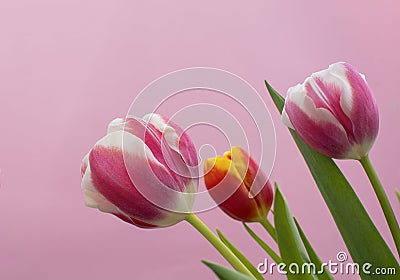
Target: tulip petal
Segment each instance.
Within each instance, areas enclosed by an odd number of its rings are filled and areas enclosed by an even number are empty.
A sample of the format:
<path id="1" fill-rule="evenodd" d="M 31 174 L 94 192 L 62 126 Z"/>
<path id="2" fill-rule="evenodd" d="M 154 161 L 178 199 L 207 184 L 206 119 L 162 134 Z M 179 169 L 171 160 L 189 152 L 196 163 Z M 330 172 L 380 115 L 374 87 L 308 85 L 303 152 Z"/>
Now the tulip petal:
<path id="1" fill-rule="evenodd" d="M 241 148 L 237 146 L 233 146 L 230 151 L 226 152 L 223 157 L 229 158 L 233 163 L 235 167 L 249 192 L 249 197 L 254 197 L 267 185 L 268 179 L 265 174 L 259 167 L 257 163 L 250 157 L 246 151 Z"/>
<path id="2" fill-rule="evenodd" d="M 109 123 L 107 130 L 107 134 L 118 131 L 124 130 L 125 122 L 125 120 L 121 118 L 117 118 L 113 120 Z"/>
<path id="3" fill-rule="evenodd" d="M 174 209 L 179 203 L 177 192 L 167 192 L 177 187 L 177 183 L 170 175 L 167 169 L 161 164 L 157 160 L 142 140 L 132 134 L 121 131 L 117 131 L 109 134 L 98 142 L 90 153 L 89 157 L 91 174 L 90 178 L 95 189 L 105 197 L 107 201 L 114 205 L 118 205 L 119 210 L 127 216 L 143 222 L 158 226 L 167 226 L 180 221 L 184 216 L 161 208 L 148 201 L 142 194 L 145 190 L 147 196 L 157 201 L 162 201 L 170 207 Z M 133 167 L 135 171 L 133 175 L 130 171 Z M 134 176 L 134 174 L 140 174 L 139 176 Z M 121 146 L 124 141 L 124 147 Z M 129 147 L 127 151 L 125 147 Z"/>
<path id="4" fill-rule="evenodd" d="M 347 63 L 343 65 L 346 69 L 346 76 L 351 87 L 352 91 L 352 103 L 353 105 L 349 113 L 353 124 L 353 130 L 357 143 L 367 145 L 362 149 L 365 149 L 367 154 L 375 139 L 379 129 L 379 114 L 375 99 L 371 90 L 365 80 L 365 77 L 356 71 L 353 66 Z"/>
<path id="5" fill-rule="evenodd" d="M 286 111 L 286 108 L 284 108 L 282 112 L 281 119 L 284 125 L 285 125 L 289 128 L 295 130 L 295 129 L 292 123 L 291 122 L 289 117 Z"/>
<path id="6" fill-rule="evenodd" d="M 92 183 L 90 167 L 89 167 L 83 178 L 82 185 L 84 190 L 85 204 L 87 207 L 96 208 L 103 212 L 112 214 L 116 216 L 126 222 L 137 226 L 143 228 L 152 228 L 157 226 L 149 224 L 139 220 L 130 217 L 106 199 L 103 195 L 98 192 Z"/>
<path id="7" fill-rule="evenodd" d="M 85 170 L 83 175 L 82 186 L 84 193 L 85 204 L 87 207 L 96 208 L 103 212 L 112 214 L 125 221 L 126 222 L 130 223 L 143 228 L 151 228 L 156 226 L 149 224 L 142 221 L 134 219 L 130 217 L 109 201 L 100 193 L 98 191 L 93 184 L 91 178 L 91 172 L 88 160 L 89 154 L 87 154 L 83 161 L 83 166 L 85 166 Z"/>
<path id="8" fill-rule="evenodd" d="M 305 87 L 307 91 L 307 96 L 311 97 L 314 103 L 316 108 L 326 108 L 342 126 L 347 134 L 350 143 L 355 142 L 352 123 L 349 117 L 344 111 L 343 107 L 346 109 L 351 108 L 352 104 L 349 100 L 352 94 L 351 89 L 345 79 L 345 69 L 342 63 L 337 63 L 331 65 L 328 69 L 312 74 L 313 75 L 305 80 Z"/>
<path id="9" fill-rule="evenodd" d="M 352 92 L 350 87 L 346 78 L 346 70 L 344 63 L 338 62 L 340 63 L 335 63 L 329 66 L 329 68 L 312 74 L 311 77 L 306 79 L 305 83 L 311 90 L 306 93 L 313 99 L 313 100 L 317 108 L 323 107 L 331 111 L 335 116 L 335 113 L 341 114 L 344 113 L 349 117 L 348 111 L 351 111 L 352 103 Z"/>
<path id="10" fill-rule="evenodd" d="M 303 85 L 298 85 L 290 89 L 289 88 L 284 110 L 289 117 L 294 128 L 301 137 L 311 146 L 318 151 L 332 157 L 334 156 L 339 158 L 346 155 L 351 148 L 351 146 L 346 133 L 343 127 L 333 115 L 330 111 L 325 108 L 317 108 L 311 98 L 307 96 Z"/>
<path id="11" fill-rule="evenodd" d="M 164 164 L 165 164 L 165 160 L 160 146 L 162 135 L 154 133 L 146 127 L 146 123 L 141 119 L 129 116 L 125 119 L 117 118 L 110 123 L 108 127 L 108 133 L 120 131 L 125 131 L 143 140 L 153 153 L 157 160 Z"/>
<path id="12" fill-rule="evenodd" d="M 231 160 L 226 157 L 218 157 L 205 161 L 204 168 L 206 173 L 204 177 L 205 184 L 212 198 L 226 214 L 237 220 L 245 222 L 252 222 L 257 221 L 264 217 L 268 210 L 266 207 L 259 207 L 258 202 L 255 198 L 250 198 L 248 189 L 243 182 L 243 178 L 235 167 Z"/>
<path id="13" fill-rule="evenodd" d="M 216 186 L 224 179 L 227 174 L 230 167 L 231 162 L 229 159 L 218 156 L 216 157 L 207 159 L 204 163 L 204 176 L 205 184 L 208 190 L 209 189 L 213 188 Z"/>
<path id="14" fill-rule="evenodd" d="M 159 131 L 163 134 L 169 146 L 182 156 L 186 163 L 190 166 L 198 166 L 198 159 L 196 150 L 194 145 L 187 133 L 183 131 L 180 127 L 171 121 L 157 114 L 147 114 L 142 119 L 151 124 Z"/>
<path id="15" fill-rule="evenodd" d="M 371 91 L 363 75 L 359 73 L 349 64 L 340 62 L 330 65 L 328 69 L 313 74 L 312 77 L 306 80 L 307 95 L 311 97 L 318 108 L 325 108 L 329 110 L 345 129 L 350 143 L 353 144 L 368 143 L 367 152 L 369 150 L 378 131 L 379 121 L 377 106 Z"/>
<path id="16" fill-rule="evenodd" d="M 86 154 L 82 161 L 81 168 L 81 173 L 82 177 L 83 177 L 86 171 L 87 167 L 89 163 L 88 160 L 89 154 L 90 153 Z"/>
<path id="17" fill-rule="evenodd" d="M 249 198 L 254 198 L 257 204 L 257 208 L 262 210 L 263 213 L 267 213 L 269 210 L 271 203 L 272 205 L 273 193 L 272 188 L 268 179 L 264 172 L 260 169 L 257 163 L 249 156 L 247 152 L 240 147 L 234 145 L 231 150 L 225 153 L 224 157 L 231 159 L 235 167 L 243 181 L 244 186 L 247 188 Z"/>
<path id="18" fill-rule="evenodd" d="M 102 195 L 99 193 L 93 184 L 91 179 L 91 175 L 90 166 L 87 170 L 87 171 L 83 177 L 82 183 L 82 187 L 84 191 L 85 201 L 85 205 L 92 208 L 96 208 L 103 212 L 115 214 L 118 214 L 119 212 L 118 208 L 110 202 Z"/>
<path id="19" fill-rule="evenodd" d="M 178 150 L 176 145 L 179 138 L 179 136 L 174 128 L 164 123 L 164 119 L 160 116 L 156 114 L 148 114 L 141 119 L 129 116 L 124 120 L 122 119 L 116 119 L 110 123 L 108 130 L 109 133 L 115 131 L 121 131 L 123 130 L 132 134 L 143 140 L 152 152 L 156 159 L 164 166 L 168 169 L 172 177 L 174 177 L 176 181 L 183 182 L 181 191 L 186 192 L 186 191 L 195 192 L 197 189 L 197 182 L 193 183 L 194 179 L 198 179 L 197 154 L 193 144 L 187 134 L 183 132 L 180 143 L 183 143 L 182 150 Z M 189 154 L 189 162 L 188 164 L 183 153 Z M 196 164 L 192 169 L 190 164 Z M 176 128 L 181 130 L 177 125 Z"/>

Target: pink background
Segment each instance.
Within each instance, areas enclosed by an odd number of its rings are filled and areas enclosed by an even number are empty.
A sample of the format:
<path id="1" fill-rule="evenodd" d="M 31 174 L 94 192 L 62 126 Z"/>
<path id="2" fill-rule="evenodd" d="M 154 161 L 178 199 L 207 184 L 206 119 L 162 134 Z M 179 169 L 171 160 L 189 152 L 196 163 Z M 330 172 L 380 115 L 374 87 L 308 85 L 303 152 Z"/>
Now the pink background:
<path id="1" fill-rule="evenodd" d="M 199 3 L 184 1 L 79 1 L 1 0 L 0 5 L 0 125 L 2 132 L 0 151 L 1 182 L 0 195 L 0 280 L 23 279 L 215 279 L 212 274 L 199 260 L 205 259 L 226 264 L 213 249 L 185 222 L 163 230 L 142 230 L 121 222 L 115 218 L 84 206 L 79 170 L 82 157 L 103 134 L 108 121 L 126 113 L 132 100 L 149 82 L 170 71 L 193 66 L 212 66 L 230 71 L 249 81 L 263 97 L 275 120 L 278 143 L 276 163 L 272 178 L 279 181 L 294 213 L 322 258 L 335 260 L 337 251 L 346 250 L 327 209 L 286 129 L 280 123 L 278 115 L 266 93 L 262 80 L 267 79 L 282 93 L 290 86 L 302 81 L 308 75 L 336 61 L 348 61 L 364 73 L 375 93 L 380 110 L 381 124 L 380 134 L 371 154 L 397 214 L 400 209 L 393 192 L 400 180 L 399 152 L 396 146 L 400 141 L 398 110 L 400 103 L 398 88 L 400 68 L 400 7 L 397 1 L 313 1 L 221 1 L 203 1 Z M 385 239 L 394 248 L 389 232 L 370 186 L 357 162 L 339 162 Z M 217 209 L 200 215 L 211 228 L 221 228 L 256 265 L 267 256 L 248 238 L 241 224 L 228 219 Z M 337 279 L 357 279 L 349 276 L 337 276 Z"/>

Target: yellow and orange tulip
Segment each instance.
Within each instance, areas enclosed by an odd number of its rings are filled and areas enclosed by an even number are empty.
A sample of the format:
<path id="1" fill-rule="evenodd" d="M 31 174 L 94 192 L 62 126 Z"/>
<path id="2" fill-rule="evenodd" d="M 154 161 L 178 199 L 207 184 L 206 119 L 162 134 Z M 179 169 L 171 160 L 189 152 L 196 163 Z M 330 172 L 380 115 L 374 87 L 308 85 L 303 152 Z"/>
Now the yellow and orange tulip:
<path id="1" fill-rule="evenodd" d="M 266 176 L 259 168 L 258 164 L 240 147 L 232 147 L 230 151 L 224 153 L 223 157 L 219 156 L 206 160 L 204 164 L 204 178 L 205 184 L 211 196 L 214 200 L 225 213 L 234 219 L 244 222 L 258 222 L 265 218 L 271 206 L 273 199 L 273 193 L 271 185 Z"/>

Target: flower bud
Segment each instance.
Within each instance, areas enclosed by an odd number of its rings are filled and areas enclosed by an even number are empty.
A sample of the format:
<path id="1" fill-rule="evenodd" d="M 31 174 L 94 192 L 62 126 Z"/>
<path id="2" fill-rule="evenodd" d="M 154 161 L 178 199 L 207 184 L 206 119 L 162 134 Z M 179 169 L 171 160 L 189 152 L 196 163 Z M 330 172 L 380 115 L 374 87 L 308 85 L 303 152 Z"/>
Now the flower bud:
<path id="1" fill-rule="evenodd" d="M 260 221 L 265 218 L 271 206 L 273 198 L 272 188 L 265 174 L 259 168 L 255 162 L 244 150 L 239 147 L 232 147 L 230 151 L 226 152 L 222 157 L 219 156 L 206 160 L 204 164 L 204 178 L 205 184 L 211 196 L 214 200 L 225 213 L 234 219 L 244 222 L 255 222 Z"/>
<path id="2" fill-rule="evenodd" d="M 376 102 L 364 76 L 356 71 L 349 63 L 334 63 L 325 70 L 313 74 L 305 80 L 303 84 L 296 85 L 288 90 L 282 115 L 283 122 L 289 127 L 295 130 L 304 141 L 313 148 L 326 156 L 339 159 L 360 159 L 368 154 L 377 136 L 379 125 L 379 117 Z"/>
<path id="3" fill-rule="evenodd" d="M 116 119 L 110 123 L 107 135 L 97 142 L 83 161 L 81 169 L 82 175 L 82 187 L 84 191 L 86 205 L 114 215 L 129 223 L 144 228 L 169 226 L 175 224 L 184 219 L 191 210 L 194 193 L 197 189 L 197 177 L 192 173 L 198 165 L 197 153 L 191 139 L 179 127 L 160 115 L 149 114 L 141 118 L 128 117 L 124 119 Z"/>

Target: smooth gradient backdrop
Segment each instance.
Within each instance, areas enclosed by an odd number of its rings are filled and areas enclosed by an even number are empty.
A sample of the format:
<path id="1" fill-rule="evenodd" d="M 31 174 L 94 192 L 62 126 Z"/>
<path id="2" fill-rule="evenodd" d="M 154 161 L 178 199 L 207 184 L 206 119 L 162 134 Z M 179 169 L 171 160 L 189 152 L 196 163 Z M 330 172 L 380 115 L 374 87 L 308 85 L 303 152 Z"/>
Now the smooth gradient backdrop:
<path id="1" fill-rule="evenodd" d="M 266 92 L 263 80 L 267 79 L 282 93 L 315 71 L 320 70 L 337 61 L 348 61 L 365 74 L 376 96 L 380 111 L 381 123 L 380 133 L 371 154 L 397 215 L 400 209 L 394 195 L 394 188 L 400 185 L 399 145 L 400 141 L 399 113 L 400 35 L 400 5 L 398 1 L 198 1 L 42 0 L 0 0 L 0 163 L 1 175 L 0 198 L 0 280 L 40 279 L 75 280 L 190 279 L 217 279 L 199 260 L 205 259 L 226 264 L 207 242 L 185 222 L 173 227 L 159 230 L 142 230 L 126 224 L 114 217 L 84 206 L 80 172 L 81 159 L 104 133 L 108 122 L 117 116 L 124 116 L 136 95 L 151 81 L 171 71 L 194 66 L 209 66 L 225 69 L 242 77 L 254 86 L 269 107 L 275 123 L 277 136 L 277 157 L 271 180 L 278 180 L 293 212 L 323 259 L 336 261 L 336 253 L 346 249 L 327 209 L 303 161 Z M 369 213 L 389 245 L 394 248 L 383 214 L 358 162 L 338 162 L 352 183 Z M 225 217 L 218 209 L 199 215 L 212 228 L 219 227 L 256 265 L 267 256 L 247 236 L 241 224 Z M 337 279 L 357 279 L 357 276 L 337 276 Z M 254 229 L 262 235 L 267 235 L 255 224 Z M 275 275 L 267 279 L 282 279 Z"/>

